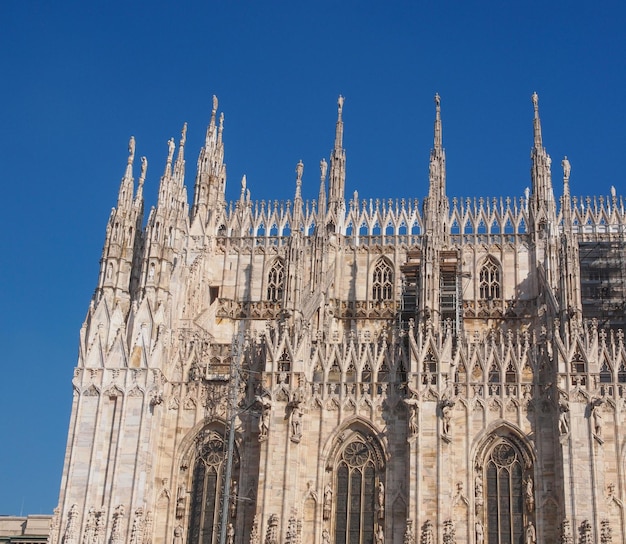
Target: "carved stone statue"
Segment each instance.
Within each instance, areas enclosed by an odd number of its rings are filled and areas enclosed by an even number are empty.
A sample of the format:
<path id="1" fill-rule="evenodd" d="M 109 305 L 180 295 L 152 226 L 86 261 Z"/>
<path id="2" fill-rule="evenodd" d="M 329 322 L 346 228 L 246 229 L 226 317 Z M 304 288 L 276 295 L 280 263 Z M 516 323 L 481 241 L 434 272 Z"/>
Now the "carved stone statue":
<path id="1" fill-rule="evenodd" d="M 569 406 L 566 400 L 561 400 L 559 403 L 559 431 L 561 435 L 565 435 L 569 433 L 569 423 L 568 418 Z"/>
<path id="2" fill-rule="evenodd" d="M 331 542 L 329 531 L 325 528 L 322 532 L 322 543 L 325 544 L 330 544 Z"/>
<path id="3" fill-rule="evenodd" d="M 375 544 L 384 544 L 385 539 L 382 525 L 379 525 L 377 531 L 375 535 Z"/>
<path id="4" fill-rule="evenodd" d="M 174 529 L 174 531 L 173 544 L 183 544 L 183 529 L 182 525 L 178 524 Z"/>
<path id="5" fill-rule="evenodd" d="M 525 533 L 525 544 L 536 544 L 536 531 L 532 521 L 529 521 L 528 525 L 526 526 Z"/>
<path id="6" fill-rule="evenodd" d="M 451 432 L 452 409 L 454 405 L 454 402 L 448 399 L 444 399 L 441 404 L 442 426 L 443 436 L 450 436 Z"/>
<path id="7" fill-rule="evenodd" d="M 484 530 L 482 522 L 478 519 L 475 524 L 475 526 L 476 544 L 483 544 L 484 542 Z"/>
<path id="8" fill-rule="evenodd" d="M 528 513 L 534 512 L 534 486 L 533 481 L 530 475 L 528 475 L 525 481 L 525 489 L 524 491 L 526 508 Z"/>
<path id="9" fill-rule="evenodd" d="M 324 490 L 323 509 L 323 519 L 326 520 L 330 519 L 331 512 L 332 508 L 332 502 L 333 492 L 329 484 L 327 484 Z"/>
<path id="10" fill-rule="evenodd" d="M 302 409 L 299 403 L 293 407 L 291 414 L 291 437 L 292 441 L 299 441 L 302 435 L 302 421 L 303 413 Z"/>
<path id="11" fill-rule="evenodd" d="M 259 419 L 259 440 L 261 441 L 267 438 L 269 427 L 270 421 L 271 401 L 266 397 L 257 396 L 256 398 L 257 402 L 261 405 L 261 413 Z"/>
<path id="12" fill-rule="evenodd" d="M 185 513 L 186 499 L 186 495 L 187 495 L 185 486 L 186 485 L 182 484 L 178 486 L 176 506 L 176 510 L 175 514 L 177 519 L 183 518 Z"/>
<path id="13" fill-rule="evenodd" d="M 571 166 L 569 161 L 566 156 L 565 156 L 562 162 L 563 171 L 564 175 L 564 179 L 569 179 L 571 170 Z"/>
<path id="14" fill-rule="evenodd" d="M 385 488 L 383 483 L 379 481 L 378 486 L 378 494 L 377 498 L 378 506 L 378 515 L 379 519 L 383 519 L 384 517 Z"/>
<path id="15" fill-rule="evenodd" d="M 227 533 L 227 544 L 234 544 L 234 541 L 235 531 L 232 523 L 228 522 Z"/>
<path id="16" fill-rule="evenodd" d="M 602 436 L 603 416 L 600 407 L 600 403 L 594 403 L 593 405 L 592 412 L 594 428 L 594 432 L 597 437 L 601 438 Z"/>

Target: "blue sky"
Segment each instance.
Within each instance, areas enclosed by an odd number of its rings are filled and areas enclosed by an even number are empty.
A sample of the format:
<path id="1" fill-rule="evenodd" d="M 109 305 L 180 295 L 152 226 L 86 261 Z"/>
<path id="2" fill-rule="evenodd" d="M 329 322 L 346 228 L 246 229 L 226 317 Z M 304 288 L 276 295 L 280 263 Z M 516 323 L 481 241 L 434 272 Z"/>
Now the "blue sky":
<path id="1" fill-rule="evenodd" d="M 4 385 L 0 401 L 0 514 L 50 513 L 57 503 L 72 396 L 70 381 L 76 360 L 78 332 L 96 283 L 105 227 L 125 167 L 129 136 L 136 136 L 137 156 L 148 156 L 149 166 L 145 191 L 147 208 L 153 204 L 167 155 L 167 139 L 179 136 L 184 121 L 189 123 L 187 143 L 187 184 L 191 195 L 197 157 L 209 119 L 213 93 L 225 114 L 225 151 L 228 168 L 227 198 L 237 198 L 241 176 L 245 174 L 254 199 L 292 199 L 297 161 L 304 160 L 303 198 L 317 198 L 320 159 L 328 156 L 333 143 L 337 95 L 344 94 L 345 147 L 347 152 L 347 196 L 358 190 L 361 198 L 422 198 L 426 193 L 434 114 L 433 94 L 441 94 L 449 196 L 521 196 L 529 181 L 529 154 L 532 143 L 532 91 L 539 92 L 544 144 L 553 159 L 553 180 L 560 195 L 560 159 L 567 154 L 572 165 L 571 190 L 576 195 L 609 194 L 611 184 L 624 195 L 623 151 L 626 147 L 626 8 L 622 2 L 537 1 L 289 2 L 96 2 L 0 1 L 0 121 L 0 158 L 3 169 L 0 253 L 0 350 Z"/>

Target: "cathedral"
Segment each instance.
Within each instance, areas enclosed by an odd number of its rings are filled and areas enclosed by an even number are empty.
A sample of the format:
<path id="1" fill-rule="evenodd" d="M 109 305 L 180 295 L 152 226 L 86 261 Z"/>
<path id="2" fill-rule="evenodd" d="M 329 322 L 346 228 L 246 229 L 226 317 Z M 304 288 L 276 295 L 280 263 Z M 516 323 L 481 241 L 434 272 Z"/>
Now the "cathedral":
<path id="1" fill-rule="evenodd" d="M 523 197 L 459 199 L 447 197 L 440 99 L 435 95 L 434 135 L 424 199 L 360 200 L 358 194 L 345 196 L 346 154 L 343 145 L 343 97 L 339 97 L 334 143 L 329 159 L 319 164 L 319 197 L 311 202 L 302 200 L 303 163 L 296 164 L 293 201 L 252 201 L 244 176 L 237 201 L 225 201 L 224 120 L 215 97 L 205 140 L 198 158 L 192 202 L 188 200 L 185 176 L 186 124 L 178 145 L 171 139 L 156 204 L 145 218 L 143 192 L 148 160 L 136 161 L 133 137 L 116 205 L 108 220 L 97 285 L 80 332 L 78 360 L 73 376 L 73 401 L 59 502 L 53 517 L 49 544 L 547 544 L 624 542 L 626 538 L 626 421 L 626 354 L 623 331 L 626 321 L 626 207 L 617 194 L 579 198 L 570 195 L 570 162 L 564 157 L 558 175 L 560 200 L 555 199 L 551 160 L 543 144 L 538 97 L 533 94 L 530 188 Z"/>

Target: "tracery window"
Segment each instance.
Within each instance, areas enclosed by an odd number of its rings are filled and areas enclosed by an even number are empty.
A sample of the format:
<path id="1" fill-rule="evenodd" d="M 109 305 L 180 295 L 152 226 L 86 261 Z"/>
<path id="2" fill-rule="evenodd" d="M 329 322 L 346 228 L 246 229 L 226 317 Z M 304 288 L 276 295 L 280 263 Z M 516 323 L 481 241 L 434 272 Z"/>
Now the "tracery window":
<path id="1" fill-rule="evenodd" d="M 188 544 L 217 544 L 220 522 L 220 507 L 226 455 L 224 437 L 216 431 L 208 431 L 203 436 L 198 446 L 198 452 L 194 466 L 188 529 Z M 237 468 L 239 463 L 236 451 L 232 467 Z"/>
<path id="2" fill-rule="evenodd" d="M 524 521 L 524 508 L 526 496 L 528 489 L 528 481 L 524 481 L 523 466 L 523 459 L 517 447 L 507 439 L 501 438 L 491 450 L 488 456 L 485 467 L 486 483 L 486 522 L 487 536 L 486 543 L 491 544 L 499 544 L 522 543 L 526 524 Z M 526 517 L 530 518 L 532 512 L 526 511 Z M 530 479 L 530 491 L 532 495 L 532 479 Z"/>
<path id="3" fill-rule="evenodd" d="M 480 298 L 486 300 L 500 299 L 501 295 L 501 279 L 500 268 L 496 261 L 490 256 L 489 256 L 481 268 L 479 278 Z"/>
<path id="4" fill-rule="evenodd" d="M 376 518 L 375 513 L 378 504 L 384 502 L 384 487 L 381 474 L 377 474 L 374 448 L 362 435 L 358 434 L 343 448 L 337 463 L 335 491 L 335 536 L 334 543 L 339 544 L 371 544 L 374 539 Z"/>
<path id="5" fill-rule="evenodd" d="M 384 259 L 380 259 L 375 266 L 372 279 L 372 298 L 376 301 L 392 300 L 393 296 L 393 270 L 388 261 Z"/>
<path id="6" fill-rule="evenodd" d="M 285 269 L 283 261 L 281 259 L 277 259 L 274 263 L 268 275 L 267 298 L 273 302 L 278 302 L 282 300 L 282 298 L 284 287 Z"/>

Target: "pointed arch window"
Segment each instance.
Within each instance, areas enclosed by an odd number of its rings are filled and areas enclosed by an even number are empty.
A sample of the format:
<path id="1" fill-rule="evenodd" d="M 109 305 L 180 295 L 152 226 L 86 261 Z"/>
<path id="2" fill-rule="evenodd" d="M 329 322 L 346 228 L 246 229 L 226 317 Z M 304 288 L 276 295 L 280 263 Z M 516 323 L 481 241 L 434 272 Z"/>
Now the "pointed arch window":
<path id="1" fill-rule="evenodd" d="M 198 445 L 198 453 L 194 465 L 188 528 L 187 544 L 217 544 L 220 522 L 220 507 L 222 495 L 223 473 L 225 469 L 226 449 L 223 435 L 217 431 L 211 430 L 203 434 Z M 239 458 L 235 450 L 233 462 L 233 474 L 237 473 L 239 465 Z"/>
<path id="2" fill-rule="evenodd" d="M 485 465 L 484 472 L 486 487 L 485 530 L 487 538 L 484 540 L 490 544 L 505 544 L 523 542 L 524 531 L 529 521 L 533 521 L 534 499 L 533 483 L 530 474 L 524 475 L 524 459 L 518 445 L 504 437 L 500 437 L 488 453 Z"/>
<path id="3" fill-rule="evenodd" d="M 278 302 L 282 300 L 284 287 L 285 269 L 283 261 L 281 259 L 277 259 L 272 266 L 268 275 L 267 298 L 273 302 Z"/>
<path id="4" fill-rule="evenodd" d="M 496 300 L 501 298 L 501 274 L 500 267 L 493 257 L 489 256 L 481 268 L 479 278 L 480 298 L 484 300 Z"/>
<path id="5" fill-rule="evenodd" d="M 368 544 L 374 542 L 374 535 L 377 528 L 377 510 L 384 507 L 384 474 L 377 469 L 376 454 L 372 442 L 359 433 L 355 433 L 338 455 L 336 466 L 335 488 L 334 543 L 339 544 Z"/>
<path id="6" fill-rule="evenodd" d="M 393 296 L 393 269 L 390 263 L 384 259 L 380 259 L 375 266 L 372 279 L 372 299 L 379 302 L 387 300 L 392 300 Z"/>

